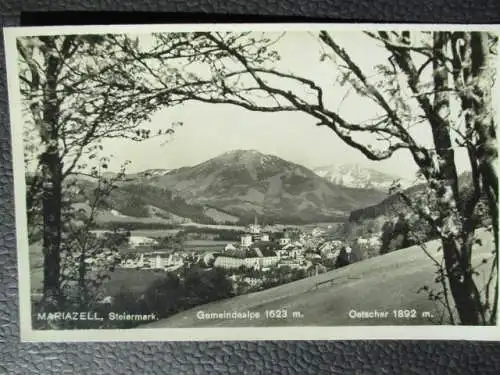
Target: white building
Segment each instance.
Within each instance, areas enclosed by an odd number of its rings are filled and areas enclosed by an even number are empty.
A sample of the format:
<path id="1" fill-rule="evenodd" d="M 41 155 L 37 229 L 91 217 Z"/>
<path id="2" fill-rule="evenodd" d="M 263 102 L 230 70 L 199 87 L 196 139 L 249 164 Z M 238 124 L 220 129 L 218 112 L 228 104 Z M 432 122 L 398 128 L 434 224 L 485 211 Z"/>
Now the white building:
<path id="1" fill-rule="evenodd" d="M 144 258 L 144 254 L 142 254 L 137 258 L 133 259 L 131 258 L 124 260 L 120 263 L 120 266 L 123 268 L 144 268 L 145 264 Z"/>
<path id="2" fill-rule="evenodd" d="M 136 264 L 137 267 L 143 268 L 145 263 L 144 260 L 144 254 L 141 254 L 139 259 Z"/>
<path id="3" fill-rule="evenodd" d="M 289 253 L 288 250 L 282 249 L 278 250 L 277 249 L 276 253 L 279 258 L 286 257 L 290 254 Z"/>
<path id="4" fill-rule="evenodd" d="M 123 268 L 133 268 L 137 267 L 137 262 L 135 260 L 131 259 L 127 259 L 127 260 L 122 261 L 120 265 Z"/>
<path id="5" fill-rule="evenodd" d="M 286 237 L 284 237 L 279 239 L 279 245 L 281 246 L 285 246 L 290 244 L 291 242 L 290 238 Z"/>
<path id="6" fill-rule="evenodd" d="M 302 266 L 302 262 L 296 259 L 281 259 L 279 265 L 278 263 L 278 268 L 283 267 L 297 268 L 301 268 Z"/>
<path id="7" fill-rule="evenodd" d="M 236 248 L 233 244 L 229 243 L 231 244 L 227 244 L 225 247 L 225 251 L 232 251 L 236 250 Z"/>
<path id="8" fill-rule="evenodd" d="M 252 239 L 252 235 L 250 234 L 245 234 L 241 236 L 241 246 L 244 247 L 249 247 L 253 243 Z"/>
<path id="9" fill-rule="evenodd" d="M 324 232 L 321 228 L 314 228 L 311 233 L 312 236 L 315 237 L 321 236 Z"/>
<path id="10" fill-rule="evenodd" d="M 175 254 L 170 254 L 165 263 L 166 266 L 175 266 L 182 265 L 184 264 L 184 260 L 182 256 Z"/>
<path id="11" fill-rule="evenodd" d="M 269 234 L 265 233 L 262 233 L 260 237 L 260 241 L 267 242 L 271 241 L 270 240 Z"/>
<path id="12" fill-rule="evenodd" d="M 318 249 L 322 255 L 327 257 L 330 258 L 336 257 L 344 245 L 343 241 L 335 240 L 333 241 L 328 241 L 322 244 Z M 332 255 L 335 254 L 337 255 Z"/>
<path id="13" fill-rule="evenodd" d="M 159 255 L 157 255 L 157 256 L 150 259 L 151 268 L 155 269 L 159 269 L 164 268 L 164 259 Z"/>
<path id="14" fill-rule="evenodd" d="M 225 269 L 229 269 L 238 268 L 244 266 L 250 268 L 255 268 L 260 269 L 264 267 L 272 266 L 277 264 L 279 260 L 279 256 L 260 257 L 242 258 L 223 256 L 218 256 L 215 261 L 214 264 L 215 267 L 220 267 Z"/>
<path id="15" fill-rule="evenodd" d="M 254 222 L 254 223 L 249 225 L 248 227 L 248 231 L 250 234 L 257 235 L 261 233 L 261 227 L 258 223 L 257 221 L 257 217 L 255 217 Z"/>
<path id="16" fill-rule="evenodd" d="M 256 224 L 250 224 L 248 227 L 248 232 L 251 234 L 260 234 L 261 230 L 261 229 L 260 225 Z"/>
<path id="17" fill-rule="evenodd" d="M 298 259 L 304 259 L 304 250 L 300 248 L 295 248 L 289 251 L 289 255 L 291 258 Z"/>
<path id="18" fill-rule="evenodd" d="M 157 245 L 158 241 L 152 238 L 140 236 L 130 236 L 128 242 L 130 247 L 135 248 L 135 247 L 146 246 L 150 246 Z"/>

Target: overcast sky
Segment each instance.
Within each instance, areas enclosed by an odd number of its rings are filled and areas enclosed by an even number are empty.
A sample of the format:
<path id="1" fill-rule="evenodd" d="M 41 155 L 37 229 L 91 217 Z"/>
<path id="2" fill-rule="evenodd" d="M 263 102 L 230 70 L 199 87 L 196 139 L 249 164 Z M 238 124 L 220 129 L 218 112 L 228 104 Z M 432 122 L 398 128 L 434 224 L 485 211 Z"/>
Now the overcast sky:
<path id="1" fill-rule="evenodd" d="M 155 114 L 151 123 L 146 126 L 154 129 L 163 128 L 173 122 L 179 121 L 183 123 L 169 139 L 153 139 L 139 143 L 126 142 L 122 140 L 107 141 L 105 149 L 115 156 L 111 167 L 115 168 L 125 160 L 132 160 L 129 171 L 137 171 L 153 168 L 175 168 L 188 165 L 194 165 L 232 149 L 255 149 L 264 153 L 269 153 L 311 168 L 332 164 L 356 163 L 406 178 L 414 177 L 416 170 L 413 161 L 407 152 L 398 152 L 391 159 L 381 162 L 371 162 L 358 151 L 347 146 L 328 128 L 315 126 L 316 120 L 301 113 L 264 113 L 252 112 L 230 105 L 191 103 L 163 110 Z M 327 106 L 334 109 L 340 108 L 340 113 L 351 121 L 365 120 L 375 116 L 374 108 L 367 101 L 353 94 L 343 101 L 346 88 L 339 87 L 332 89 L 335 77 L 331 62 L 320 63 L 321 48 L 318 41 L 310 34 L 303 32 L 290 32 L 276 45 L 281 56 L 280 69 L 310 78 L 330 89 L 327 98 Z M 374 65 L 387 62 L 387 57 L 382 48 L 359 32 L 335 32 L 335 39 L 346 48 L 354 61 L 358 63 L 368 75 L 372 74 Z M 429 134 L 421 133 L 420 138 L 430 141 Z M 458 164 L 463 166 L 464 155 L 460 155 Z"/>

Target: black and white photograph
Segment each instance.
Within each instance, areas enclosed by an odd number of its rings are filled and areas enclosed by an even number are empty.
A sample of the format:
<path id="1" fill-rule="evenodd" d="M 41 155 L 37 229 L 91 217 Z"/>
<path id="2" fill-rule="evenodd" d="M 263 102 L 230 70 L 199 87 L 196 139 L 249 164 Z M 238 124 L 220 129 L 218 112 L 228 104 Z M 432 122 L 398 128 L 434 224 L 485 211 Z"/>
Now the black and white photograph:
<path id="1" fill-rule="evenodd" d="M 5 35 L 14 171 L 22 339 L 27 341 L 152 340 L 433 338 L 498 340 L 498 192 L 496 127 L 499 119 L 499 27 L 483 26 L 284 24 L 225 24 L 217 25 L 148 25 L 5 28 Z"/>

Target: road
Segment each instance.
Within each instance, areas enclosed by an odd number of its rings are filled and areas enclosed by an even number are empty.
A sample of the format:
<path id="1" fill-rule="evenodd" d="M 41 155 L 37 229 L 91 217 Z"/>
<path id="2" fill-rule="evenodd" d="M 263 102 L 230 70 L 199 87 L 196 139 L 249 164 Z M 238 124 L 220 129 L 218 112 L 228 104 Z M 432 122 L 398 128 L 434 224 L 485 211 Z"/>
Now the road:
<path id="1" fill-rule="evenodd" d="M 440 285 L 433 282 L 436 268 L 420 247 L 415 246 L 353 264 L 346 267 L 263 291 L 237 297 L 200 306 L 175 315 L 169 318 L 140 326 L 140 328 L 222 327 L 311 326 L 376 325 L 408 325 L 441 324 L 440 318 L 442 310 L 435 302 L 430 301 L 426 292 L 418 293 L 418 289 L 426 285 L 440 291 Z M 484 258 L 490 260 L 478 268 L 479 274 L 477 281 L 479 286 L 484 285 L 492 259 L 492 236 L 483 230 L 477 233 L 483 244 L 475 247 L 473 255 L 473 265 L 480 264 Z M 200 311 L 212 313 L 217 312 L 246 312 L 259 313 L 261 318 L 252 320 L 234 319 L 199 319 Z M 438 250 L 440 241 L 432 241 L 427 244 L 428 252 L 438 260 L 442 259 L 442 252 Z M 388 313 L 386 318 L 353 318 L 354 311 L 360 314 L 365 314 L 375 311 Z M 287 319 L 264 317 L 266 311 L 287 310 Z M 410 317 L 394 318 L 394 310 L 410 310 Z"/>

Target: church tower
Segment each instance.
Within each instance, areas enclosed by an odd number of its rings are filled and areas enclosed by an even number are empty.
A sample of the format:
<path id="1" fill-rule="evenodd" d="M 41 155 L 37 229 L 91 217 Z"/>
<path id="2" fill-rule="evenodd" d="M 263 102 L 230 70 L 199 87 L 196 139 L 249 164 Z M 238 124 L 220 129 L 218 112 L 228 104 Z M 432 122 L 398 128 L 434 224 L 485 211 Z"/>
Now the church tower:
<path id="1" fill-rule="evenodd" d="M 261 228 L 259 224 L 258 225 L 257 215 L 255 215 L 254 218 L 254 223 L 249 226 L 249 233 L 252 235 L 254 242 L 260 240 L 261 230 Z"/>

